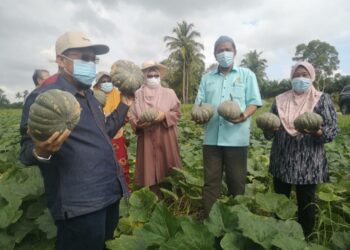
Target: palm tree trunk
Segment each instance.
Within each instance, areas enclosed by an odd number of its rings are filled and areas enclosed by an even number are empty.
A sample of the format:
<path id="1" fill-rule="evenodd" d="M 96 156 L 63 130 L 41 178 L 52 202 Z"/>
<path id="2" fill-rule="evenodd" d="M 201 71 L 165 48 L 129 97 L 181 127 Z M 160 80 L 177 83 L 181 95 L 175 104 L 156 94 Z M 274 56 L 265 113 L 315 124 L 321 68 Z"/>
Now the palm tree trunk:
<path id="1" fill-rule="evenodd" d="M 183 64 L 183 68 L 182 72 L 183 78 L 182 98 L 183 103 L 186 104 L 186 66 L 184 61 Z"/>
<path id="2" fill-rule="evenodd" d="M 190 73 L 189 67 L 191 66 L 188 66 L 188 68 L 186 72 L 186 83 L 187 81 L 186 86 L 186 103 L 189 103 L 189 84 L 190 86 L 189 79 L 189 71 Z"/>

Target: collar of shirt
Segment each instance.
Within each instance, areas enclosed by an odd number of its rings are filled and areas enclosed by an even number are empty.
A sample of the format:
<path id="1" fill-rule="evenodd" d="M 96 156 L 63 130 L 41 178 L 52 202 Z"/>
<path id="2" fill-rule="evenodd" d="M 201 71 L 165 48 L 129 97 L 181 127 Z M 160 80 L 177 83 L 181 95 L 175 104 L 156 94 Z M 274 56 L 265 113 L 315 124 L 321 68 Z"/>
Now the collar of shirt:
<path id="1" fill-rule="evenodd" d="M 82 96 L 78 91 L 76 87 L 72 84 L 67 81 L 61 74 L 58 78 L 57 83 L 59 85 L 66 91 L 71 93 L 74 96 L 78 94 L 78 95 Z M 84 90 L 85 97 L 92 96 L 92 90 L 90 89 Z"/>
<path id="2" fill-rule="evenodd" d="M 230 73 L 233 72 L 238 72 L 238 67 L 234 65 L 230 71 Z M 219 70 L 219 65 L 216 70 L 212 72 L 215 74 L 217 74 L 221 75 L 222 74 Z"/>

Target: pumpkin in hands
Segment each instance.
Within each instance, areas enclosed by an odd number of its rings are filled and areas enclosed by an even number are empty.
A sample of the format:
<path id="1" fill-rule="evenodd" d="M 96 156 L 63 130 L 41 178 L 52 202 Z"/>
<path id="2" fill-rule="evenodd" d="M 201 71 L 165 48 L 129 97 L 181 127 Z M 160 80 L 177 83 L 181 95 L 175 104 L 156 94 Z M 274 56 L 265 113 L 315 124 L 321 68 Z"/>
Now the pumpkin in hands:
<path id="1" fill-rule="evenodd" d="M 225 101 L 219 105 L 217 110 L 219 115 L 221 116 L 226 120 L 230 122 L 234 121 L 235 120 L 240 117 L 241 113 L 242 113 L 239 105 L 235 100 L 234 102 L 232 95 L 230 95 L 231 100 Z"/>
<path id="2" fill-rule="evenodd" d="M 153 108 L 150 108 L 141 113 L 140 117 L 139 118 L 140 123 L 142 123 L 146 122 L 151 123 L 155 121 L 158 115 L 158 111 Z"/>
<path id="3" fill-rule="evenodd" d="M 305 112 L 297 117 L 294 121 L 294 126 L 297 131 L 302 132 L 307 131 L 314 132 L 318 131 L 323 123 L 323 119 L 322 118 L 319 114 L 312 112 Z"/>
<path id="4" fill-rule="evenodd" d="M 212 105 L 207 103 L 202 103 L 202 102 L 198 105 L 194 105 L 191 112 L 191 119 L 197 123 L 204 124 L 202 123 L 207 123 L 213 115 L 214 111 L 214 109 Z"/>
<path id="5" fill-rule="evenodd" d="M 121 92 L 123 95 L 130 96 L 134 96 L 135 91 L 140 88 L 143 82 L 143 74 L 140 68 L 132 62 L 131 61 L 123 60 L 118 60 L 112 65 L 110 74 L 112 82 Z"/>
<path id="6" fill-rule="evenodd" d="M 79 102 L 76 99 L 71 93 L 64 91 L 56 89 L 51 89 L 39 95 L 31 106 L 29 112 L 28 127 L 30 131 L 31 136 L 36 140 L 41 141 L 46 141 L 51 135 L 57 131 L 61 133 L 67 129 L 72 131 L 79 121 L 80 119 L 80 113 L 81 111 Z"/>
<path id="7" fill-rule="evenodd" d="M 260 115 L 256 118 L 256 123 L 258 128 L 262 129 L 264 131 L 272 131 L 280 127 L 281 126 L 281 122 L 279 118 L 279 117 L 272 113 L 268 112 Z"/>

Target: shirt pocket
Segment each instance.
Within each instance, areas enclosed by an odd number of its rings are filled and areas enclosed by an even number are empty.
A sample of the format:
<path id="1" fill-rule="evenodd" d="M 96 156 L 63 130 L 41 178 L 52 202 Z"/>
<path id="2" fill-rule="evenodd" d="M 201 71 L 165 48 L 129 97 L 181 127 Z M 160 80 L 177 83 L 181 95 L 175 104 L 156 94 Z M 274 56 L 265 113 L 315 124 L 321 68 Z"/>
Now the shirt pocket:
<path id="1" fill-rule="evenodd" d="M 205 90 L 206 100 L 207 102 L 213 99 L 215 96 L 216 91 L 218 91 L 218 88 L 214 82 L 208 82 L 206 85 Z"/>
<path id="2" fill-rule="evenodd" d="M 244 102 L 245 98 L 245 89 L 243 85 L 235 85 L 234 87 L 233 85 L 232 91 L 232 95 L 233 99 L 234 99 L 240 102 Z"/>

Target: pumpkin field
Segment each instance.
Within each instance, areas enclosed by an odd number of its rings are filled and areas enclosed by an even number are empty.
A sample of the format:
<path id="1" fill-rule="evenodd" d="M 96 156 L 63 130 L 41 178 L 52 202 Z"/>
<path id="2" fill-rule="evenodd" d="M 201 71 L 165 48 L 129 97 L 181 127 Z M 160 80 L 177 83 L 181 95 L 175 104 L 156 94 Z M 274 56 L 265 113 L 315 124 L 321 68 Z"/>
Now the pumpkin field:
<path id="1" fill-rule="evenodd" d="M 161 185 L 164 199 L 159 201 L 154 193 L 145 188 L 140 189 L 132 185 L 131 196 L 128 201 L 122 199 L 120 207 L 120 221 L 115 233 L 115 239 L 107 242 L 108 249 L 128 249 L 135 250 L 158 249 L 167 250 L 174 249 L 202 250 L 209 249 L 281 249 L 285 250 L 312 249 L 350 249 L 350 116 L 338 115 L 338 121 L 340 130 L 335 141 L 326 145 L 327 155 L 331 179 L 329 183 L 319 185 L 316 196 L 317 210 L 317 219 L 314 233 L 309 241 L 304 240 L 302 229 L 296 220 L 296 200 L 294 190 L 291 199 L 273 192 L 272 178 L 268 171 L 271 142 L 264 139 L 261 131 L 256 127 L 255 118 L 258 114 L 267 111 L 272 103 L 267 101 L 253 117 L 249 153 L 247 182 L 245 195 L 233 198 L 225 195 L 227 188 L 223 182 L 222 196 L 214 205 L 209 217 L 204 220 L 201 201 L 203 180 L 202 152 L 203 128 L 190 120 L 191 105 L 182 105 L 182 116 L 178 126 L 178 136 L 183 168 L 173 171 Z M 43 183 L 39 170 L 36 166 L 24 167 L 18 160 L 20 145 L 19 125 L 21 113 L 19 109 L 0 109 L 0 250 L 17 249 L 54 249 L 56 229 L 45 203 Z M 134 172 L 136 145 L 136 138 L 127 124 L 128 151 L 132 177 Z"/>

